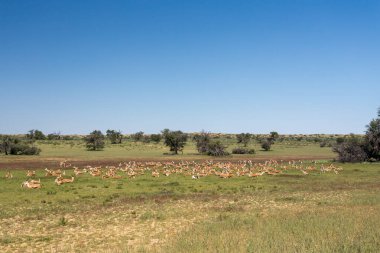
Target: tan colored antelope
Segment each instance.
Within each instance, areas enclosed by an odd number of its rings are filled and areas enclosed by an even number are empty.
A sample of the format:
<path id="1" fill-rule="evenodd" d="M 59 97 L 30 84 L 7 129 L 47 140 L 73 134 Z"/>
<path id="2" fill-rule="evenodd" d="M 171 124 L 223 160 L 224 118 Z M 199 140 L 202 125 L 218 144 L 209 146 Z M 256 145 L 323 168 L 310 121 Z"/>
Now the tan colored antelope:
<path id="1" fill-rule="evenodd" d="M 32 177 L 36 176 L 36 172 L 34 171 L 32 171 L 28 170 L 27 173 L 27 177 Z"/>
<path id="2" fill-rule="evenodd" d="M 28 181 L 24 181 L 21 186 L 23 188 L 36 189 L 40 189 L 41 187 L 40 181 L 32 180 Z"/>
<path id="3" fill-rule="evenodd" d="M 9 171 L 7 171 L 7 173 L 5 175 L 5 179 L 12 179 L 13 178 L 13 174 Z"/>
<path id="4" fill-rule="evenodd" d="M 73 183 L 75 178 L 73 176 L 71 179 L 67 179 L 66 177 L 66 179 L 61 176 L 59 178 L 58 176 L 55 180 L 55 182 L 58 186 L 59 185 L 67 183 Z"/>

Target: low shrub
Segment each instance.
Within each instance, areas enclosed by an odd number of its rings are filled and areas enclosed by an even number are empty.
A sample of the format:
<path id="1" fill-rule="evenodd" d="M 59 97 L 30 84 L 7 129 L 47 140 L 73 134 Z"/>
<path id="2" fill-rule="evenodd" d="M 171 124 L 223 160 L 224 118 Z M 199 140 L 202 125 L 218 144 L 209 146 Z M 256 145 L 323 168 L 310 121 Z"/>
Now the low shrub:
<path id="1" fill-rule="evenodd" d="M 219 141 L 213 141 L 215 142 L 210 142 L 207 146 L 207 155 L 214 156 L 226 156 L 230 154 L 226 151 L 225 152 L 226 147 Z"/>
<path id="2" fill-rule="evenodd" d="M 232 151 L 232 154 L 255 154 L 255 149 L 251 149 L 238 147 L 236 149 L 235 147 Z"/>
<path id="3" fill-rule="evenodd" d="M 269 151 L 271 148 L 272 142 L 268 140 L 265 140 L 261 145 L 262 149 L 265 151 Z"/>
<path id="4" fill-rule="evenodd" d="M 10 154 L 13 155 L 38 155 L 41 151 L 42 150 L 38 148 L 33 146 L 30 146 L 26 144 L 19 143 L 17 144 L 13 144 L 10 149 Z"/>

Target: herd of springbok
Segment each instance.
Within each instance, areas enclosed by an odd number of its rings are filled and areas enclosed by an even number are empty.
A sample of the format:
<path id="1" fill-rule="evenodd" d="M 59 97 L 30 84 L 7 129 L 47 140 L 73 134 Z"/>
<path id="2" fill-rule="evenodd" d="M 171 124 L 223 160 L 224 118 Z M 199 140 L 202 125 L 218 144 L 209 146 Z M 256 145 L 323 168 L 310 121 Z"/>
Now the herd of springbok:
<path id="1" fill-rule="evenodd" d="M 301 161 L 278 162 L 274 160 L 267 161 L 262 163 L 255 163 L 249 159 L 235 163 L 229 162 L 217 162 L 211 161 L 197 162 L 193 161 L 169 162 L 127 162 L 121 163 L 117 166 L 99 166 L 95 167 L 87 165 L 82 168 L 73 166 L 65 161 L 60 163 L 60 168 L 54 170 L 45 168 L 45 177 L 55 177 L 54 182 L 58 185 L 74 182 L 75 177 L 65 178 L 66 171 L 73 170 L 73 174 L 77 177 L 86 174 L 104 179 L 112 179 L 133 178 L 150 173 L 152 177 L 159 177 L 162 175 L 167 177 L 173 174 L 181 174 L 185 176 L 189 176 L 193 179 L 197 179 L 208 176 L 215 176 L 226 179 L 226 178 L 247 176 L 248 177 L 259 177 L 266 174 L 272 176 L 285 173 L 287 171 L 294 171 L 298 172 L 302 175 L 307 175 L 312 172 L 323 173 L 331 172 L 338 174 L 343 169 L 332 164 L 327 166 L 323 164 L 319 164 L 315 162 L 305 164 Z M 33 179 L 38 176 L 35 171 L 28 170 L 25 175 L 29 178 L 21 184 L 23 188 L 37 189 L 41 188 L 41 180 Z M 6 180 L 14 177 L 9 170 L 5 175 Z"/>

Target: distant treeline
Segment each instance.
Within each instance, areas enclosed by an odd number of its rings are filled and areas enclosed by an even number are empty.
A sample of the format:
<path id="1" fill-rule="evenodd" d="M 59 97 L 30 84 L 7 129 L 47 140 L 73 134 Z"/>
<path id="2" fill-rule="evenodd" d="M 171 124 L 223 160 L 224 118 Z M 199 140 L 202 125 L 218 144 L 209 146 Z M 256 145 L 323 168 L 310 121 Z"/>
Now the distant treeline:
<path id="1" fill-rule="evenodd" d="M 161 142 L 168 147 L 173 154 L 177 154 L 182 151 L 188 140 L 195 142 L 196 147 L 199 153 L 214 156 L 225 156 L 230 154 L 226 150 L 228 144 L 237 143 L 238 147 L 232 150 L 232 154 L 254 154 L 255 150 L 247 147 L 250 142 L 260 143 L 262 150 L 267 151 L 271 150 L 272 146 L 275 142 L 283 142 L 291 144 L 295 142 L 304 142 L 319 143 L 320 147 L 332 147 L 333 151 L 338 154 L 338 160 L 342 162 L 380 161 L 380 109 L 379 109 L 377 118 L 373 119 L 366 127 L 367 129 L 365 135 L 359 135 L 351 134 L 347 135 L 331 134 L 318 134 L 304 135 L 300 134 L 292 135 L 281 135 L 274 131 L 267 134 L 254 134 L 248 133 L 232 134 L 212 133 L 204 131 L 196 133 L 185 133 L 179 130 L 174 131 L 169 129 L 164 129 L 160 133 L 152 134 L 146 134 L 142 131 L 131 134 L 124 134 L 120 131 L 108 129 L 104 135 L 100 130 L 95 130 L 87 135 L 63 135 L 59 133 L 52 133 L 45 135 L 42 131 L 34 129 L 23 135 L 0 135 L 0 153 L 7 155 L 35 155 L 39 154 L 41 150 L 35 146 L 35 141 L 54 141 L 81 140 L 85 142 L 88 151 L 104 150 L 106 140 L 111 144 L 120 144 L 124 141 L 130 141 L 147 143 L 152 142 L 157 143 Z"/>

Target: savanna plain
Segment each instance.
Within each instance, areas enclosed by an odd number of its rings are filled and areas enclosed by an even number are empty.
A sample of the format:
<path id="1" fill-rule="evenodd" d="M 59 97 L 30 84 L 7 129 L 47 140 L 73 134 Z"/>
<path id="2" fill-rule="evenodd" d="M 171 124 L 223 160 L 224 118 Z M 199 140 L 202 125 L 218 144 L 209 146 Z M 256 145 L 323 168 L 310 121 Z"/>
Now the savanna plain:
<path id="1" fill-rule="evenodd" d="M 0 252 L 380 252 L 380 163 L 338 163 L 333 160 L 335 156 L 330 147 L 320 147 L 318 143 L 298 141 L 275 143 L 270 151 L 263 151 L 256 142 L 248 145 L 256 150 L 255 154 L 223 156 L 219 158 L 197 154 L 195 144 L 190 141 L 179 155 L 164 154 L 168 150 L 163 144 L 125 141 L 121 144 L 106 144 L 104 151 L 86 151 L 82 141 L 75 140 L 39 141 L 35 144 L 43 151 L 37 156 L 0 156 Z M 27 179 L 40 182 L 41 188 L 31 189 L 20 186 Z M 56 173 L 69 181 L 57 183 Z M 232 140 L 225 139 L 226 144 L 230 141 L 229 149 L 235 147 Z"/>

